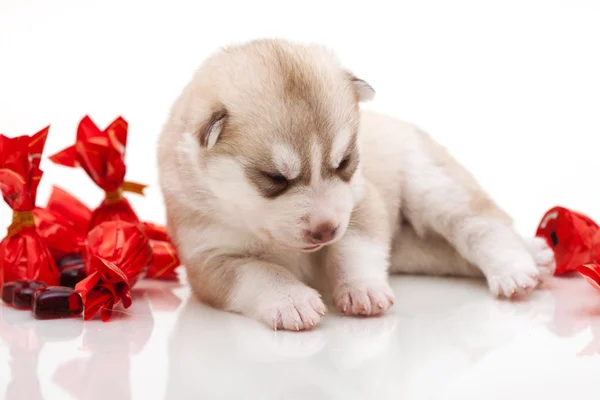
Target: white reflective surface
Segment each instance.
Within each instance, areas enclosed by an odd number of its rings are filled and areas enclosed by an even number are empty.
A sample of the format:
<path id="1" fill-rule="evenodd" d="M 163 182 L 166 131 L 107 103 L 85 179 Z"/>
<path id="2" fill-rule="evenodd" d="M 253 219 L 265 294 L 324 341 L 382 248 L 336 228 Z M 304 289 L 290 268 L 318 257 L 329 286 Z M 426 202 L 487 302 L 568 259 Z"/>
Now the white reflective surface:
<path id="1" fill-rule="evenodd" d="M 480 281 L 417 277 L 392 277 L 397 303 L 386 317 L 367 319 L 350 318 L 329 314 L 315 331 L 307 332 L 273 332 L 261 324 L 240 316 L 214 310 L 196 302 L 185 285 L 143 281 L 137 286 L 133 306 L 107 323 L 77 319 L 46 321 L 35 321 L 29 312 L 0 307 L 0 397 L 9 400 L 68 399 L 295 399 L 542 399 L 568 398 L 596 399 L 600 367 L 600 296 L 580 278 L 555 279 L 527 301 L 510 303 L 493 299 Z"/>

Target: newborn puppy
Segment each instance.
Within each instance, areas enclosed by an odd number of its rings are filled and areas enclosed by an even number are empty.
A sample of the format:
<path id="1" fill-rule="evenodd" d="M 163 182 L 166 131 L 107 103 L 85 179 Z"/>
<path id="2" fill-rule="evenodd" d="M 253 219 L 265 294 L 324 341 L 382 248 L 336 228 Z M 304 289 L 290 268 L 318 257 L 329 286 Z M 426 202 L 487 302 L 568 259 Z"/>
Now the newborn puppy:
<path id="1" fill-rule="evenodd" d="M 158 153 L 160 182 L 167 209 L 167 225 L 183 259 L 193 291 L 206 304 L 261 320 L 276 329 L 300 330 L 312 328 L 327 311 L 316 288 L 332 292 L 334 305 L 344 314 L 369 316 L 383 313 L 391 307 L 395 299 L 388 283 L 388 272 L 485 276 L 493 295 L 511 297 L 535 289 L 542 275 L 553 273 L 554 256 L 543 240 L 525 239 L 516 234 L 507 215 L 492 202 L 474 180 L 446 151 L 417 127 L 388 117 L 359 110 L 359 103 L 373 98 L 373 88 L 341 66 L 336 56 L 326 49 L 315 45 L 306 46 L 278 40 L 260 40 L 225 49 L 206 60 L 175 103 L 160 138 Z"/>

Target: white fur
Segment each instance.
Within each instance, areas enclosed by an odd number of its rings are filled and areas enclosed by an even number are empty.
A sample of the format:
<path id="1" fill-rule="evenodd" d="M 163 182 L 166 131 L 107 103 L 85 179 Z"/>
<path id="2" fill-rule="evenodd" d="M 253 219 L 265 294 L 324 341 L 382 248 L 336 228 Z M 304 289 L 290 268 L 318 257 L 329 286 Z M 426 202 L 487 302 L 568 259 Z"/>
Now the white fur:
<path id="1" fill-rule="evenodd" d="M 326 309 L 318 292 L 296 281 L 290 280 L 285 274 L 271 273 L 283 268 L 275 264 L 257 263 L 248 262 L 237 274 L 238 282 L 233 289 L 229 304 L 231 310 L 242 312 L 264 322 L 275 329 L 298 330 L 310 329 L 316 325 L 325 313 Z"/>
<path id="2" fill-rule="evenodd" d="M 333 141 L 332 146 L 331 153 L 329 157 L 329 163 L 330 167 L 335 169 L 339 166 L 346 152 L 351 139 L 351 133 L 346 129 L 341 129 L 335 137 Z"/>
<path id="3" fill-rule="evenodd" d="M 301 161 L 300 157 L 296 151 L 288 145 L 279 143 L 273 146 L 272 153 L 273 162 L 274 162 L 279 172 L 285 177 L 290 180 L 297 178 L 301 171 Z"/>

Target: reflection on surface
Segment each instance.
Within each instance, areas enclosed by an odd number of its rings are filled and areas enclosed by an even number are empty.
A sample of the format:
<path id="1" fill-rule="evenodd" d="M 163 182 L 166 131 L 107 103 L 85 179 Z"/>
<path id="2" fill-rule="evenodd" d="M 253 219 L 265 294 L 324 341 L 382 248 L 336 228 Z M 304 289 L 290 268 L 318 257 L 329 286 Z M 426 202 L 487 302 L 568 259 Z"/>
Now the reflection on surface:
<path id="1" fill-rule="evenodd" d="M 379 318 L 349 318 L 330 313 L 318 328 L 309 332 L 274 332 L 262 324 L 241 316 L 215 310 L 191 298 L 189 287 L 165 282 L 141 282 L 135 289 L 133 306 L 109 322 L 80 320 L 37 321 L 29 314 L 0 306 L 0 350 L 8 349 L 10 360 L 0 359 L 0 371 L 8 366 L 11 373 L 3 398 L 10 400 L 53 398 L 130 400 L 206 398 L 239 399 L 399 399 L 486 399 L 487 388 L 495 385 L 498 370 L 505 380 L 549 378 L 558 362 L 574 371 L 568 382 L 584 387 L 599 365 L 600 357 L 577 357 L 577 353 L 596 356 L 600 347 L 600 296 L 581 279 L 554 279 L 526 301 L 511 302 L 493 299 L 482 281 L 423 277 L 395 277 L 390 280 L 398 301 L 389 314 Z M 505 399 L 509 387 L 497 386 L 494 393 L 503 393 Z"/>
<path id="2" fill-rule="evenodd" d="M 560 337 L 569 338 L 581 333 L 589 328 L 592 337 L 589 342 L 578 354 L 588 356 L 600 354 L 600 294 L 588 284 L 578 275 L 555 278 L 552 282 L 552 290 L 551 292 L 556 304 L 554 315 L 552 321 L 548 324 L 550 331 Z"/>
<path id="3" fill-rule="evenodd" d="M 153 311 L 171 311 L 177 308 L 181 301 L 171 290 L 176 284 L 168 282 L 142 281 L 132 291 L 133 302 L 131 307 L 123 312 L 116 312 L 108 323 L 95 320 L 85 322 L 85 329 L 82 339 L 82 349 L 85 355 L 71 360 L 58 367 L 54 375 L 54 380 L 76 399 L 88 400 L 103 399 L 118 399 L 128 400 L 132 399 L 130 383 L 131 357 L 143 351 L 152 333 L 154 326 Z"/>
<path id="4" fill-rule="evenodd" d="M 389 351 L 397 317 L 393 315 L 381 318 L 367 319 L 354 319 L 329 316 L 319 329 L 302 333 L 273 331 L 259 323 L 244 317 L 215 310 L 201 304 L 193 298 L 189 298 L 181 311 L 169 343 L 169 378 L 166 398 L 177 398 L 182 392 L 191 398 L 238 398 L 241 393 L 246 393 L 252 398 L 270 399 L 291 398 L 330 398 L 334 395 L 345 395 L 353 398 L 356 386 L 347 387 L 346 381 L 354 381 L 359 386 L 363 384 L 371 385 L 370 380 L 375 377 L 387 374 L 385 364 L 377 361 Z M 371 370 L 369 374 L 363 375 L 360 369 Z"/>
<path id="5" fill-rule="evenodd" d="M 446 279 L 411 277 L 396 277 L 391 280 L 398 299 L 391 313 L 384 317 L 368 319 L 328 315 L 316 330 L 303 333 L 272 331 L 259 323 L 243 317 L 214 310 L 189 298 L 180 313 L 169 342 L 170 365 L 167 398 L 176 398 L 179 392 L 198 398 L 237 398 L 240 393 L 247 393 L 252 398 L 268 399 L 313 397 L 326 399 L 397 398 L 402 395 L 412 398 L 428 398 L 440 393 L 445 384 L 463 371 L 473 367 L 491 351 L 506 345 L 533 323 L 546 324 L 552 313 L 552 297 L 545 291 L 539 292 L 531 301 L 514 303 L 493 299 L 480 281 L 453 280 L 451 286 Z M 431 381 L 432 376 L 437 377 L 434 385 Z"/>
<path id="6" fill-rule="evenodd" d="M 48 321 L 36 321 L 30 311 L 12 309 L 2 303 L 0 307 L 0 338 L 9 346 L 10 366 L 11 377 L 3 398 L 7 400 L 34 400 L 43 399 L 40 388 L 38 373 L 38 364 L 40 353 L 46 343 L 72 339 L 80 336 L 83 329 L 80 319 L 64 319 L 61 324 L 53 324 Z"/>
<path id="7" fill-rule="evenodd" d="M 143 349 L 152 332 L 154 322 L 148 299 L 143 292 L 135 291 L 133 295 L 133 305 L 127 310 L 127 314 L 117 312 L 109 322 L 103 322 L 96 320 L 86 322 L 82 340 L 82 348 L 86 356 L 75 358 L 58 367 L 53 377 L 56 382 L 75 398 L 84 400 L 101 399 L 120 399 L 127 400 L 131 399 L 131 393 L 129 377 L 131 355 L 137 353 Z"/>
<path id="8" fill-rule="evenodd" d="M 132 292 L 133 304 L 129 309 L 116 308 L 111 321 L 104 323 L 99 320 L 84 321 L 80 318 L 41 321 L 33 318 L 30 311 L 16 310 L 2 304 L 0 310 L 0 345 L 5 344 L 9 350 L 10 379 L 3 397 L 0 392 L 0 397 L 9 400 L 40 400 L 45 398 L 40 383 L 39 359 L 45 344 L 69 341 L 76 343 L 76 348 L 72 348 L 66 362 L 52 368 L 52 380 L 73 398 L 86 400 L 95 399 L 127 400 L 132 398 L 129 378 L 131 371 L 131 356 L 142 352 L 152 333 L 154 326 L 153 312 L 173 312 L 180 304 L 182 300 L 173 293 L 173 289 L 179 287 L 178 283 L 169 282 L 141 281 Z"/>

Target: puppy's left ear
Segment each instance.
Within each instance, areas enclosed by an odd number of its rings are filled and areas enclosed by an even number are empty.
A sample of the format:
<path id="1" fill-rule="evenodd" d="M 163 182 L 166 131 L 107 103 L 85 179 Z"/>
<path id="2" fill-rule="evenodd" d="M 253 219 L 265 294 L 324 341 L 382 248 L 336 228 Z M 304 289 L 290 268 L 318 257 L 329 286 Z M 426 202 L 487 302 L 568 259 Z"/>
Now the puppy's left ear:
<path id="1" fill-rule="evenodd" d="M 365 81 L 356 77 L 353 73 L 349 73 L 349 78 L 357 94 L 358 102 L 364 102 L 369 101 L 373 99 L 375 95 L 375 91 L 372 86 Z"/>
<path id="2" fill-rule="evenodd" d="M 203 123 L 201 125 L 197 132 L 199 141 L 201 146 L 209 150 L 215 145 L 224 128 L 224 126 L 228 116 L 228 112 L 222 105 L 218 105 L 212 113 L 209 119 Z"/>

